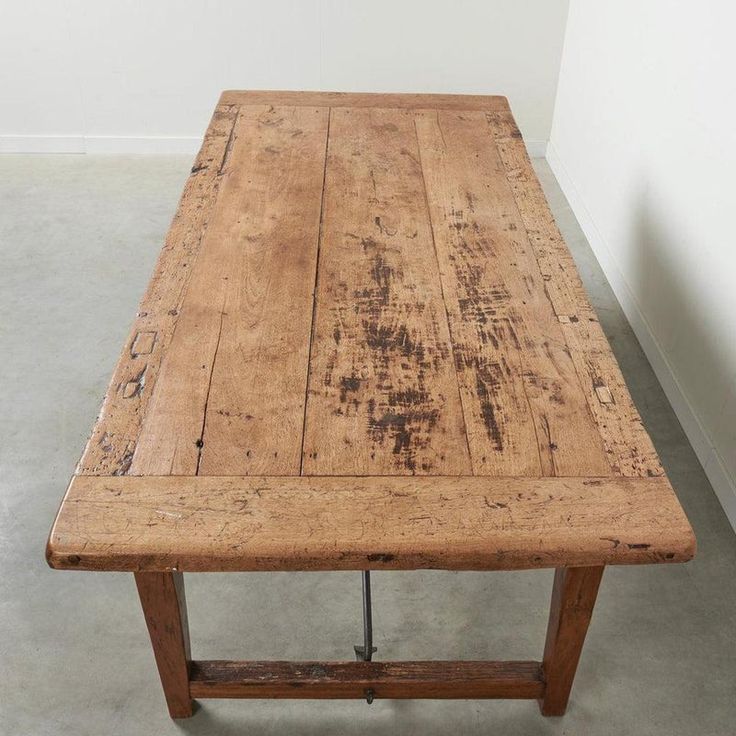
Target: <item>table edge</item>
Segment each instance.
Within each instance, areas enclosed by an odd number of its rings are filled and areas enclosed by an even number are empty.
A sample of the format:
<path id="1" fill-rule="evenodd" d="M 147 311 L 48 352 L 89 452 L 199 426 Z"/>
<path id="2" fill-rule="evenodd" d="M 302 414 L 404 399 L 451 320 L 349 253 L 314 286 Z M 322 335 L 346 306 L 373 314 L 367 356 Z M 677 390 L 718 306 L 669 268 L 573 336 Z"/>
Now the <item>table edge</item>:
<path id="1" fill-rule="evenodd" d="M 697 540 L 667 477 L 536 478 L 508 478 L 485 476 L 73 476 L 46 545 L 47 564 L 56 569 L 126 571 L 181 571 L 340 570 L 381 569 L 510 570 L 581 566 L 686 562 L 695 555 Z M 265 531 L 249 545 L 253 531 L 248 516 L 242 513 L 247 503 L 249 511 L 275 520 L 274 529 L 315 511 L 316 520 L 295 531 L 288 543 L 273 540 Z M 349 527 L 359 516 L 367 541 L 350 536 Z M 424 518 L 432 529 L 403 522 L 410 506 L 411 517 Z M 519 527 L 513 515 L 530 515 L 535 521 Z M 229 536 L 220 536 L 223 520 L 236 526 Z M 382 528 L 384 518 L 401 519 L 387 532 Z M 107 536 L 117 523 L 122 530 L 120 540 Z M 374 512 L 376 498 L 383 504 L 384 513 Z M 341 503 L 329 504 L 342 493 Z"/>
<path id="2" fill-rule="evenodd" d="M 238 105 L 328 106 L 333 107 L 371 107 L 375 108 L 481 110 L 492 112 L 511 111 L 507 97 L 500 95 L 422 93 L 339 92 L 335 91 L 250 90 L 224 90 L 219 97 L 218 106 Z"/>

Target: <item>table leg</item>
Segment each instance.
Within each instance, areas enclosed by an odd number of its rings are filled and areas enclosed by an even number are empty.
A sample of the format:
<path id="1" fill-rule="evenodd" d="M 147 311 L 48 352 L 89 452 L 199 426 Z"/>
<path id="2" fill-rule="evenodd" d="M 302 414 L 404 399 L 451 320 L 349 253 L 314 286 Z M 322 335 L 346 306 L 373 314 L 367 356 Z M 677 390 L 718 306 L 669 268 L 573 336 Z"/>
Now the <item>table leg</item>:
<path id="1" fill-rule="evenodd" d="M 593 567 L 559 568 L 555 572 L 550 615 L 543 659 L 543 671 L 545 682 L 545 692 L 539 703 L 542 714 L 548 716 L 560 716 L 565 713 L 572 685 L 595 602 L 604 566 Z"/>
<path id="2" fill-rule="evenodd" d="M 189 718 L 193 712 L 193 702 L 190 696 L 189 677 L 191 657 L 183 577 L 182 573 L 135 572 L 135 578 L 169 712 L 172 718 Z"/>

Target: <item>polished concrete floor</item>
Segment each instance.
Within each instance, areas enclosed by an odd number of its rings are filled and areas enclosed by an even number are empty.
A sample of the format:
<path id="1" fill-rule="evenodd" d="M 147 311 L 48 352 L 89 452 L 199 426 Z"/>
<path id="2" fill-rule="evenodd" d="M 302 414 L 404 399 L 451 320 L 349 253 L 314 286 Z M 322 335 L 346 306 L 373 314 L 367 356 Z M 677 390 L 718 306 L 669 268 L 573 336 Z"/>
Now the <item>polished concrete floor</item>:
<path id="1" fill-rule="evenodd" d="M 44 565 L 44 546 L 50 523 L 94 419 L 109 376 L 152 267 L 188 171 L 188 160 L 178 157 L 0 156 L 0 732 L 2 736 L 234 734 L 468 734 L 675 735 L 723 736 L 736 734 L 736 538 L 545 162 L 535 163 L 639 408 L 696 531 L 700 554 L 688 565 L 612 568 L 606 572 L 567 716 L 544 720 L 533 702 L 427 701 L 399 702 L 205 701 L 192 719 L 176 723 L 168 719 L 131 575 L 55 572 Z M 538 658 L 541 654 L 551 582 L 551 571 L 511 573 L 378 573 L 374 577 L 376 643 L 379 658 Z M 350 658 L 361 632 L 359 575 L 351 573 L 188 575 L 186 581 L 195 658 Z"/>

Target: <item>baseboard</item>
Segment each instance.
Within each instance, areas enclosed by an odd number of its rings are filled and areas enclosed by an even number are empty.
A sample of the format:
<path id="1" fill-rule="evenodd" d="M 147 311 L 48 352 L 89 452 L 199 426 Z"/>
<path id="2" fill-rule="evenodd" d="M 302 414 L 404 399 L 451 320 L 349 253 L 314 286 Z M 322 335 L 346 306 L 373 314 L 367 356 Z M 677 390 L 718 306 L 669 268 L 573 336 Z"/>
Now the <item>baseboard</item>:
<path id="1" fill-rule="evenodd" d="M 85 141 L 83 136 L 33 136 L 11 135 L 0 135 L 0 153 L 85 153 Z"/>
<path id="2" fill-rule="evenodd" d="M 95 154 L 196 154 L 202 143 L 202 137 L 125 137 L 91 136 L 86 138 L 86 153 Z"/>
<path id="3" fill-rule="evenodd" d="M 135 137 L 95 136 L 36 136 L 0 135 L 0 153 L 113 154 L 180 154 L 195 155 L 199 149 L 202 139 L 198 137 L 143 136 Z"/>
<path id="4" fill-rule="evenodd" d="M 732 526 L 736 531 L 736 483 L 728 472 L 722 459 L 678 382 L 672 367 L 645 318 L 603 236 L 594 221 L 583 199 L 551 142 L 547 145 L 546 158 L 617 298 L 631 326 L 686 434 Z"/>
<path id="5" fill-rule="evenodd" d="M 548 142 L 540 140 L 524 140 L 530 158 L 544 158 L 546 157 Z"/>

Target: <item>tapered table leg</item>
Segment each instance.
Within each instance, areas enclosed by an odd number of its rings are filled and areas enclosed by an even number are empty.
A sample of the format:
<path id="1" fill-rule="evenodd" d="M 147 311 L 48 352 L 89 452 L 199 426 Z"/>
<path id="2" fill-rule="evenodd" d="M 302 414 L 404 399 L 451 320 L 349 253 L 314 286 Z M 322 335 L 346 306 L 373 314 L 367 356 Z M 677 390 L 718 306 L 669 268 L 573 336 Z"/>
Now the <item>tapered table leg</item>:
<path id="1" fill-rule="evenodd" d="M 189 690 L 190 646 L 183 578 L 182 573 L 135 572 L 135 578 L 169 712 L 172 718 L 186 718 L 193 714 L 193 705 Z"/>
<path id="2" fill-rule="evenodd" d="M 560 716 L 565 713 L 572 685 L 595 602 L 604 566 L 594 567 L 560 568 L 555 573 L 549 622 L 543 660 L 543 671 L 545 682 L 545 692 L 540 701 L 541 712 L 547 716 Z"/>

